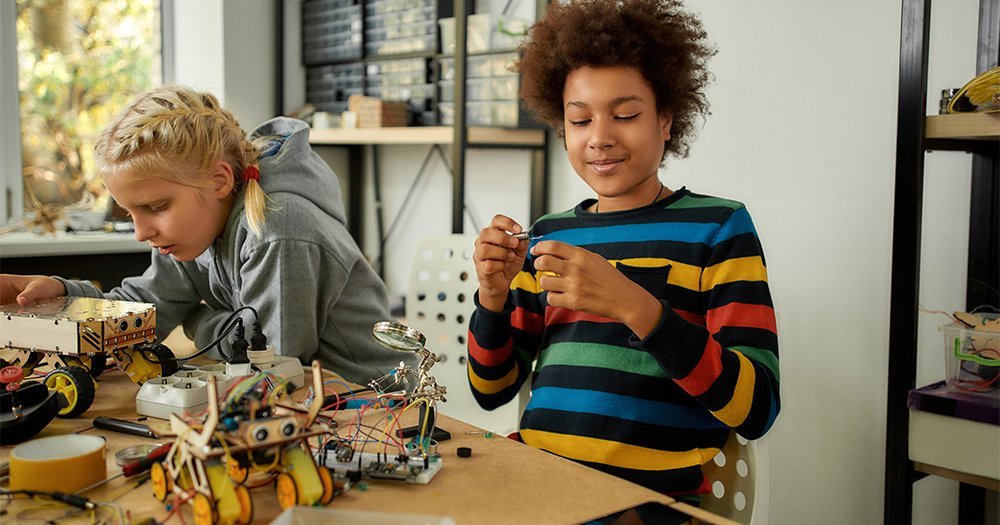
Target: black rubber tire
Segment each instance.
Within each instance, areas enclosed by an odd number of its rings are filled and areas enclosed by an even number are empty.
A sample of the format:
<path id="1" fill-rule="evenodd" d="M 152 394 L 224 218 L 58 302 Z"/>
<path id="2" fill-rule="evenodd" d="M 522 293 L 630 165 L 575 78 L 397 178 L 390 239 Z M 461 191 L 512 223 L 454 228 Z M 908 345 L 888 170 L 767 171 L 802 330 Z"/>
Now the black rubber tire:
<path id="1" fill-rule="evenodd" d="M 93 403 L 96 395 L 96 387 L 93 379 L 86 369 L 76 366 L 59 367 L 45 375 L 44 382 L 48 388 L 62 391 L 56 387 L 59 379 L 65 379 L 74 390 L 75 400 L 57 415 L 61 418 L 68 418 L 77 416 L 87 411 Z"/>
<path id="2" fill-rule="evenodd" d="M 172 375 L 178 371 L 178 365 L 176 359 L 173 353 L 167 346 L 160 343 L 139 343 L 132 348 L 142 354 L 144 358 L 161 366 L 160 377 L 166 377 Z M 150 353 L 153 355 L 153 359 L 148 358 Z"/>
<path id="3" fill-rule="evenodd" d="M 91 377 L 96 378 L 98 377 L 106 370 L 108 357 L 106 354 L 95 354 L 97 353 L 86 356 L 83 360 L 85 365 L 89 364 L 88 370 Z"/>

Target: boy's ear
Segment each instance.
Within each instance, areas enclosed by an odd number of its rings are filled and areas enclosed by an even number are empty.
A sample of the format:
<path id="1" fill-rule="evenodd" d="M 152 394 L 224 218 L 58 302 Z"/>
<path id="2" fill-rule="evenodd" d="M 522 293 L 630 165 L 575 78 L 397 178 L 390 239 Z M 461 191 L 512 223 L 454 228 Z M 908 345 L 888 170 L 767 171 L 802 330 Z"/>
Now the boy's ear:
<path id="1" fill-rule="evenodd" d="M 209 189 L 214 197 L 221 199 L 228 197 L 232 192 L 235 184 L 234 173 L 231 165 L 227 161 L 220 160 L 215 165 L 209 175 L 210 183 Z"/>
<path id="2" fill-rule="evenodd" d="M 672 114 L 665 112 L 660 115 L 659 120 L 660 127 L 663 140 L 665 142 L 669 141 L 671 137 L 672 119 Z"/>

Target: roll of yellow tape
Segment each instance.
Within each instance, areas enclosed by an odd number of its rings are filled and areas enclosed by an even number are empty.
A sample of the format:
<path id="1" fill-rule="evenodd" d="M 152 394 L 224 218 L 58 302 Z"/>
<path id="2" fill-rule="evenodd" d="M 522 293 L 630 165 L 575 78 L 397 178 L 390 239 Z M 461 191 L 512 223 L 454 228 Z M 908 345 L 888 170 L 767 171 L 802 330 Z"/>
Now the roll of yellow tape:
<path id="1" fill-rule="evenodd" d="M 69 493 L 75 492 L 106 478 L 106 443 L 104 437 L 76 434 L 40 438 L 26 442 L 14 448 L 9 457 L 10 490 L 30 490 L 59 491 Z"/>

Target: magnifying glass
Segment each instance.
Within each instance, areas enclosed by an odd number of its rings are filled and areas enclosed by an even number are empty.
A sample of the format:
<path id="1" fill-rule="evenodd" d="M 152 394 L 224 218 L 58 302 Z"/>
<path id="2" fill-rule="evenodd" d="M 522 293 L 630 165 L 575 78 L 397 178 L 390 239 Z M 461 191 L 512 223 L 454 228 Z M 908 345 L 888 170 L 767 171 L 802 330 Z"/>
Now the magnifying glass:
<path id="1" fill-rule="evenodd" d="M 383 346 L 399 352 L 410 353 L 417 353 L 425 347 L 426 339 L 422 333 L 414 329 L 400 323 L 389 321 L 383 321 L 375 324 L 372 329 L 372 336 Z"/>

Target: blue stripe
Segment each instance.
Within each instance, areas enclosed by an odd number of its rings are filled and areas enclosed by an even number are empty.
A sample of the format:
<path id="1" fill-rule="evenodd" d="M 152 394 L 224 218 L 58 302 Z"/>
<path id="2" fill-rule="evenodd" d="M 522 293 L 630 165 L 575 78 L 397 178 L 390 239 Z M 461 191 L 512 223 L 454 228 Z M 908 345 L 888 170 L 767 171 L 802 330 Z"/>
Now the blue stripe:
<path id="1" fill-rule="evenodd" d="M 711 237 L 718 229 L 718 225 L 710 223 L 650 223 L 648 224 L 622 225 L 568 229 L 545 234 L 543 240 L 555 240 L 578 246 L 612 243 L 661 241 L 675 241 L 707 244 Z"/>
<path id="2" fill-rule="evenodd" d="M 577 246 L 583 246 L 613 243 L 634 243 L 660 241 L 667 241 L 704 244 L 711 247 L 720 242 L 745 233 L 756 233 L 749 215 L 743 207 L 733 213 L 721 227 L 714 223 L 682 223 L 672 222 L 606 226 L 560 230 L 546 234 L 537 241 L 554 240 Z"/>
<path id="3" fill-rule="evenodd" d="M 526 411 L 537 409 L 547 409 L 600 415 L 650 424 L 676 428 L 703 429 L 725 428 L 724 424 L 711 415 L 706 409 L 700 406 L 685 406 L 648 400 L 602 392 L 554 387 L 540 387 L 533 390 Z"/>
<path id="4" fill-rule="evenodd" d="M 746 208 L 741 207 L 733 212 L 719 230 L 714 240 L 713 246 L 718 243 L 743 234 L 750 233 L 757 235 L 750 216 Z"/>

